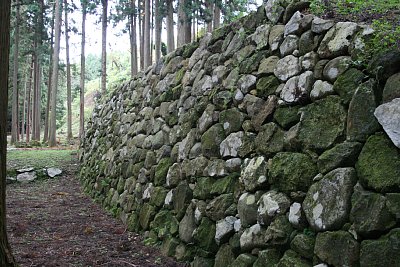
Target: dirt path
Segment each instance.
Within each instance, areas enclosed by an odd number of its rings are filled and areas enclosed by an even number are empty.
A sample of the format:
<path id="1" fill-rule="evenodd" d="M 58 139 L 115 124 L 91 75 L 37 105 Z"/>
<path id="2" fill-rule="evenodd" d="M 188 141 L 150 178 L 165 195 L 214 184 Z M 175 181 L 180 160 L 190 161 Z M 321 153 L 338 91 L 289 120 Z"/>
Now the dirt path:
<path id="1" fill-rule="evenodd" d="M 27 184 L 13 184 L 7 186 L 7 214 L 8 232 L 14 255 L 21 266 L 58 266 L 62 267 L 75 266 L 128 266 L 166 266 L 185 266 L 175 262 L 171 259 L 163 257 L 156 249 L 144 246 L 140 236 L 126 231 L 125 227 L 117 220 L 104 212 L 99 205 L 95 204 L 81 192 L 79 183 L 74 177 L 73 171 L 69 170 L 60 178 Z"/>

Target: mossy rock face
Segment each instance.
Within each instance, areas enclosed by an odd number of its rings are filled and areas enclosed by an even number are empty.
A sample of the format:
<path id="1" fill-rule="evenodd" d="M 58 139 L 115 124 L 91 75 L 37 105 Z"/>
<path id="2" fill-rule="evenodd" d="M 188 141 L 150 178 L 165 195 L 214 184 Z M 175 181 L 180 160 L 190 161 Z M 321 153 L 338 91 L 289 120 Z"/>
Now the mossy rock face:
<path id="1" fill-rule="evenodd" d="M 175 258 L 179 261 L 191 261 L 193 260 L 195 255 L 196 255 L 196 247 L 192 245 L 186 245 L 181 243 L 181 244 L 178 245 L 175 250 Z"/>
<path id="2" fill-rule="evenodd" d="M 390 193 L 386 194 L 386 196 L 387 201 L 386 202 L 387 207 L 393 216 L 396 218 L 397 222 L 399 222 L 400 220 L 400 193 Z"/>
<path id="3" fill-rule="evenodd" d="M 258 97 L 265 98 L 270 95 L 275 94 L 276 90 L 280 84 L 279 80 L 273 75 L 269 76 L 260 78 L 257 83 L 256 85 L 257 95 Z"/>
<path id="4" fill-rule="evenodd" d="M 400 73 L 398 73 L 393 75 L 387 80 L 383 92 L 382 99 L 384 103 L 389 102 L 394 99 L 396 98 L 400 98 Z"/>
<path id="5" fill-rule="evenodd" d="M 278 152 L 283 150 L 284 142 L 284 131 L 281 129 L 274 123 L 269 123 L 267 124 L 262 126 L 261 130 L 258 134 L 255 140 L 255 144 L 257 144 L 256 149 L 256 151 L 262 154 L 267 155 L 271 155 Z"/>
<path id="6" fill-rule="evenodd" d="M 298 253 L 301 256 L 305 258 L 312 259 L 314 255 L 314 252 L 315 238 L 312 236 L 307 235 L 303 234 L 298 234 L 292 240 L 290 245 L 291 249 Z"/>
<path id="7" fill-rule="evenodd" d="M 207 258 L 196 256 L 191 264 L 192 267 L 213 267 L 214 265 L 214 259 Z"/>
<path id="8" fill-rule="evenodd" d="M 302 258 L 295 252 L 291 250 L 287 250 L 284 254 L 284 255 L 276 265 L 273 266 L 280 267 L 309 267 L 313 266 L 311 263 L 306 260 Z"/>
<path id="9" fill-rule="evenodd" d="M 149 227 L 150 223 L 153 219 L 156 214 L 156 208 L 153 206 L 147 203 L 145 203 L 141 209 L 140 211 L 139 218 L 140 225 L 143 230 L 147 230 Z"/>
<path id="10" fill-rule="evenodd" d="M 306 148 L 313 150 L 317 152 L 321 152 L 332 146 L 336 142 L 344 138 L 346 119 L 346 112 L 344 108 L 341 104 L 340 98 L 336 96 L 329 96 L 324 99 L 318 101 L 300 109 L 302 113 L 298 135 L 298 141 Z"/>
<path id="11" fill-rule="evenodd" d="M 202 199 L 204 200 L 210 198 L 211 196 L 210 188 L 213 188 L 214 180 L 213 178 L 209 177 L 202 177 L 197 179 L 195 187 L 193 191 L 193 196 L 197 199 Z"/>
<path id="12" fill-rule="evenodd" d="M 398 266 L 400 259 L 400 249 L 399 245 L 400 241 L 400 228 L 396 228 L 391 231 L 387 235 L 376 240 L 366 240 L 362 241 L 361 245 L 360 262 L 360 267 L 370 267 L 393 266 Z"/>
<path id="13" fill-rule="evenodd" d="M 257 257 L 254 256 L 250 254 L 246 253 L 244 254 L 240 254 L 231 265 L 231 266 L 240 267 L 252 267 L 254 262 L 256 261 Z"/>
<path id="14" fill-rule="evenodd" d="M 333 90 L 340 95 L 341 98 L 345 104 L 349 104 L 357 88 L 362 82 L 365 77 L 365 75 L 360 71 L 354 68 L 351 68 L 339 76 L 335 82 L 333 86 Z"/>
<path id="15" fill-rule="evenodd" d="M 329 232 L 319 233 L 317 236 L 315 246 L 315 253 L 321 260 L 330 265 L 335 266 L 357 266 L 359 259 L 359 254 L 360 246 L 358 242 L 353 238 L 351 234 L 345 231 L 337 231 L 335 232 Z M 381 266 L 387 266 L 386 264 Z"/>
<path id="16" fill-rule="evenodd" d="M 165 188 L 161 187 L 155 187 L 152 193 L 151 192 L 150 200 L 150 204 L 151 204 L 157 207 L 162 207 L 164 203 L 164 201 L 168 191 Z"/>
<path id="17" fill-rule="evenodd" d="M 151 229 L 156 232 L 157 232 L 158 236 L 160 239 L 164 239 L 168 237 L 169 236 L 173 236 L 177 234 L 178 232 L 179 223 L 175 217 L 173 216 L 171 211 L 167 210 L 162 210 L 158 213 L 157 213 L 150 225 Z"/>
<path id="18" fill-rule="evenodd" d="M 218 123 L 220 124 L 216 124 L 211 127 L 203 134 L 201 138 L 202 150 L 203 155 L 207 157 L 218 157 L 220 156 L 220 152 L 219 148 L 220 144 L 225 138 L 225 132 L 223 128 L 222 124 Z"/>
<path id="19" fill-rule="evenodd" d="M 400 188 L 400 154 L 398 148 L 396 148 L 388 137 L 384 134 L 378 133 L 369 138 L 363 148 L 359 156 L 358 161 L 356 164 L 356 168 L 358 176 L 363 187 L 372 189 L 379 192 L 399 192 Z"/>
<path id="20" fill-rule="evenodd" d="M 211 252 L 216 252 L 218 248 L 214 237 L 215 237 L 216 227 L 215 222 L 212 221 L 206 217 L 204 217 L 201 221 L 200 225 L 199 226 L 194 232 L 193 237 L 198 246 L 206 251 Z"/>
<path id="21" fill-rule="evenodd" d="M 268 249 L 260 251 L 259 252 L 258 257 L 256 261 L 254 262 L 253 267 L 275 267 L 275 263 L 276 265 L 279 261 L 281 257 L 281 253 L 278 250 L 274 249 Z"/>
<path id="22" fill-rule="evenodd" d="M 229 193 L 233 193 L 238 183 L 240 174 L 236 173 L 234 173 L 230 175 L 223 178 L 217 179 L 213 185 L 209 188 L 208 189 L 209 191 L 211 187 L 211 189 L 210 193 L 213 195 L 219 195 Z"/>
<path id="23" fill-rule="evenodd" d="M 215 257 L 215 267 L 224 266 L 229 266 L 235 259 L 235 255 L 230 245 L 228 244 L 223 244 L 219 249 Z"/>
<path id="24" fill-rule="evenodd" d="M 299 112 L 300 106 L 288 106 L 286 107 L 278 107 L 274 114 L 274 118 L 277 123 L 286 130 L 293 126 L 300 121 L 300 116 Z"/>
<path id="25" fill-rule="evenodd" d="M 368 67 L 368 71 L 372 74 L 373 77 L 377 77 L 379 81 L 383 83 L 392 75 L 400 71 L 400 52 L 396 50 L 386 51 L 378 54 L 373 57 L 369 63 Z"/>
<path id="26" fill-rule="evenodd" d="M 241 130 L 242 124 L 245 118 L 245 114 L 241 112 L 237 108 L 234 108 L 230 109 L 221 111 L 219 117 L 219 121 L 223 126 L 226 135 L 228 135 L 233 132 L 236 132 Z"/>
<path id="27" fill-rule="evenodd" d="M 178 245 L 179 245 L 179 241 L 177 238 L 171 237 L 167 237 L 163 242 L 161 247 L 161 251 L 162 255 L 170 257 L 175 255 L 175 251 Z"/>
<path id="28" fill-rule="evenodd" d="M 193 43 L 186 44 L 183 48 L 183 52 L 182 54 L 183 58 L 189 58 L 193 53 L 199 46 L 199 42 L 191 42 Z"/>
<path id="29" fill-rule="evenodd" d="M 174 210 L 177 215 L 178 219 L 181 219 L 185 213 L 187 207 L 189 203 L 193 196 L 193 195 L 192 191 L 189 186 L 186 182 L 181 182 L 177 187 L 174 193 L 173 198 L 173 204 Z"/>
<path id="30" fill-rule="evenodd" d="M 165 184 L 166 180 L 167 172 L 168 174 L 168 169 L 172 166 L 173 162 L 171 158 L 164 158 L 160 160 L 160 161 L 157 165 L 155 170 L 154 183 L 156 186 L 160 186 Z"/>
<path id="31" fill-rule="evenodd" d="M 234 201 L 233 194 L 224 194 L 215 198 L 207 205 L 206 209 L 206 213 L 208 217 L 215 221 L 221 220 L 221 219 L 225 218 L 225 213 L 228 208 L 232 205 Z"/>
<path id="32" fill-rule="evenodd" d="M 318 159 L 318 168 L 321 173 L 325 173 L 339 167 L 349 167 L 354 166 L 357 160 L 359 154 L 362 148 L 362 144 L 357 142 L 345 142 L 335 146 L 331 149 L 324 152 Z"/>
<path id="33" fill-rule="evenodd" d="M 277 188 L 280 191 L 287 193 L 294 191 L 301 191 L 306 192 L 312 183 L 313 179 L 317 173 L 317 168 L 315 163 L 307 155 L 299 153 L 281 152 L 272 158 L 272 162 L 269 173 L 270 183 L 273 187 Z"/>
<path id="34" fill-rule="evenodd" d="M 140 225 L 139 221 L 139 217 L 137 213 L 131 213 L 128 217 L 127 225 L 127 229 L 132 232 L 138 232 L 139 230 L 139 225 Z"/>

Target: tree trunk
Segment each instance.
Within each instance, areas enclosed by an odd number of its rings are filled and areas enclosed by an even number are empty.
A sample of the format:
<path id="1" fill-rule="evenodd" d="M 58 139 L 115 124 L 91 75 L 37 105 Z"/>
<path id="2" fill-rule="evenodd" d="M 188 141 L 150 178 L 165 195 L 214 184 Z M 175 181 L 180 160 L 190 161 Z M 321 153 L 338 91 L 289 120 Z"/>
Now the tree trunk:
<path id="1" fill-rule="evenodd" d="M 18 78 L 18 68 L 19 40 L 19 34 L 20 12 L 20 7 L 19 0 L 16 0 L 15 4 L 16 6 L 15 32 L 14 34 L 13 69 L 13 85 L 12 108 L 12 112 L 11 143 L 14 144 L 19 140 L 19 126 L 18 128 L 19 122 L 18 114 L 19 106 L 19 101 Z"/>
<path id="2" fill-rule="evenodd" d="M 143 9 L 143 2 L 141 1 L 138 2 L 139 18 L 138 20 L 139 24 L 139 30 L 140 48 L 140 69 L 143 70 L 144 68 L 144 22 L 142 13 Z M 140 4 L 141 2 L 141 6 Z"/>
<path id="3" fill-rule="evenodd" d="M 80 119 L 79 136 L 82 141 L 83 135 L 84 137 L 84 107 L 85 79 L 85 49 L 86 39 L 85 41 L 86 29 L 85 30 L 87 7 L 85 3 L 82 3 L 82 30 L 81 51 L 81 63 L 80 84 Z"/>
<path id="4" fill-rule="evenodd" d="M 35 89 L 34 94 L 35 96 L 34 107 L 33 130 L 32 139 L 35 140 L 40 141 L 41 127 L 40 123 L 41 121 L 41 94 L 42 72 L 42 53 L 41 51 L 42 47 L 42 43 L 44 23 L 43 15 L 44 13 L 44 0 L 39 0 L 40 9 L 39 7 L 39 13 L 37 31 L 37 59 L 36 58 L 37 64 L 36 72 Z"/>
<path id="5" fill-rule="evenodd" d="M 52 77 L 51 104 L 49 135 L 49 147 L 53 147 L 57 145 L 56 136 L 56 104 L 57 100 L 58 80 L 59 57 L 60 47 L 61 23 L 62 4 L 61 1 L 63 0 L 56 0 L 55 15 L 55 39 L 53 57 L 53 63 L 52 61 L 53 66 Z"/>
<path id="6" fill-rule="evenodd" d="M 65 18 L 64 25 L 65 23 L 65 32 L 66 52 L 66 56 L 67 78 L 67 138 L 68 140 L 72 139 L 72 109 L 71 104 L 72 100 L 71 93 L 71 76 L 70 55 L 69 49 L 68 20 L 68 5 L 67 0 L 64 0 Z"/>
<path id="7" fill-rule="evenodd" d="M 29 71 L 29 76 L 27 90 L 28 88 L 27 95 L 27 113 L 26 132 L 26 142 L 28 143 L 30 142 L 31 124 L 32 120 L 31 117 L 31 97 L 32 85 L 34 60 L 32 55 Z"/>
<path id="8" fill-rule="evenodd" d="M 207 32 L 212 32 L 213 28 L 213 20 L 212 18 L 214 10 L 214 4 L 210 1 L 212 0 L 206 0 L 206 16 L 205 20 L 207 27 Z"/>
<path id="9" fill-rule="evenodd" d="M 192 25 L 192 20 L 186 13 L 186 20 L 184 25 L 185 33 L 185 40 L 184 44 L 187 44 L 192 42 L 192 30 L 191 23 Z"/>
<path id="10" fill-rule="evenodd" d="M 213 30 L 214 30 L 220 27 L 221 23 L 220 24 L 221 20 L 221 10 L 219 6 L 217 5 L 219 4 L 215 4 L 214 11 L 213 22 L 214 20 L 213 26 L 214 26 Z"/>
<path id="11" fill-rule="evenodd" d="M 54 27 L 55 7 L 55 1 L 53 4 L 52 18 L 51 25 L 51 30 L 50 47 L 51 45 L 50 54 L 50 61 L 48 75 L 47 96 L 46 104 L 45 119 L 44 136 L 43 141 L 46 142 L 48 141 L 49 133 L 49 115 L 50 109 L 51 89 L 52 65 L 51 63 L 52 61 L 53 52 L 54 38 Z"/>
<path id="12" fill-rule="evenodd" d="M 174 30 L 173 7 L 173 0 L 167 0 L 166 5 L 167 3 L 167 48 L 168 53 L 169 53 L 175 50 Z"/>
<path id="13" fill-rule="evenodd" d="M 161 43 L 162 25 L 162 17 L 160 4 L 160 0 L 155 0 L 155 61 L 157 62 L 160 60 L 161 56 Z"/>
<path id="14" fill-rule="evenodd" d="M 135 0 L 131 0 L 131 8 L 132 12 L 130 15 L 130 36 L 131 56 L 131 78 L 133 78 L 138 73 L 137 54 L 137 40 L 136 23 L 136 19 Z"/>
<path id="15" fill-rule="evenodd" d="M 11 0 L 2 0 L 0 3 L 0 78 L 0 143 L 1 147 L 0 152 L 0 266 L 4 267 L 17 266 L 14 258 L 11 252 L 11 248 L 8 241 L 6 227 L 6 157 L 7 135 L 7 124 L 8 90 L 9 60 L 9 56 L 10 38 L 9 34 L 10 30 L 10 8 Z"/>
<path id="16" fill-rule="evenodd" d="M 150 0 L 144 0 L 145 4 L 144 26 L 144 69 L 148 69 L 146 68 L 151 65 L 151 57 L 150 52 L 151 54 L 150 39 Z"/>
<path id="17" fill-rule="evenodd" d="M 102 14 L 102 68 L 101 83 L 101 87 L 102 95 L 105 95 L 107 90 L 106 86 L 107 80 L 107 68 L 106 63 L 107 51 L 106 53 L 107 45 L 107 39 L 106 41 L 107 35 L 107 16 L 108 0 L 102 0 L 102 9 L 103 7 Z"/>
<path id="18" fill-rule="evenodd" d="M 28 88 L 30 71 L 29 57 L 27 57 L 26 64 L 26 70 L 24 86 L 24 91 L 23 106 L 22 111 L 21 130 L 21 141 L 23 141 L 26 128 L 26 124 L 27 98 Z"/>
<path id="19" fill-rule="evenodd" d="M 180 47 L 184 45 L 185 43 L 185 23 L 186 19 L 185 6 L 185 0 L 179 0 L 178 13 L 178 22 L 177 29 L 178 33 L 177 34 L 177 47 Z"/>

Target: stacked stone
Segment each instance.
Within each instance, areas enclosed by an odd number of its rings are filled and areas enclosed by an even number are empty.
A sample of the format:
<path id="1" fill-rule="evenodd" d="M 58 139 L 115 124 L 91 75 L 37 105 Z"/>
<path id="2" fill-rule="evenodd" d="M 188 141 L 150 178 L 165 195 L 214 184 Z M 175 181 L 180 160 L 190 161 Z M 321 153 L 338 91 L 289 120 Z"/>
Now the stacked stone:
<path id="1" fill-rule="evenodd" d="M 82 146 L 82 166 L 80 174 L 85 190 L 128 225 L 130 231 L 145 231 L 147 244 L 160 244 L 164 254 L 185 261 L 191 261 L 193 266 L 334 266 L 395 266 L 400 260 L 400 161 L 399 144 L 400 52 L 394 52 L 374 58 L 367 70 L 352 63 L 363 53 L 364 40 L 374 33 L 369 27 L 350 22 L 337 23 L 300 13 L 310 3 L 271 0 L 253 14 L 203 37 L 200 41 L 177 49 L 134 79 L 120 86 L 111 97 L 96 107 Z"/>

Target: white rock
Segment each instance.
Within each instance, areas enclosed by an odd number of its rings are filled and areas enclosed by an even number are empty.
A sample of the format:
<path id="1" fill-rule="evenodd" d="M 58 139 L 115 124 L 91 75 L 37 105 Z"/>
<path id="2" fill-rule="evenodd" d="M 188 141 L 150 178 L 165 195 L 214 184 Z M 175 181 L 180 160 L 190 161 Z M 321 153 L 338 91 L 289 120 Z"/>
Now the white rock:
<path id="1" fill-rule="evenodd" d="M 224 157 L 229 157 L 227 156 L 236 157 L 238 154 L 239 150 L 242 145 L 242 141 L 244 134 L 243 132 L 234 132 L 236 133 L 231 133 L 226 139 L 221 142 L 220 147 L 220 154 Z"/>
<path id="2" fill-rule="evenodd" d="M 332 27 L 334 26 L 335 22 L 332 20 L 326 20 L 316 17 L 315 17 L 313 21 L 311 26 L 311 30 L 316 33 L 320 33 L 324 32 L 328 30 Z"/>
<path id="3" fill-rule="evenodd" d="M 396 147 L 400 148 L 400 98 L 396 98 L 391 101 L 381 105 L 376 108 L 374 114 L 378 121 L 382 126 L 384 130 L 392 141 Z"/>
<path id="4" fill-rule="evenodd" d="M 289 215 L 288 217 L 289 221 L 294 227 L 298 227 L 300 225 L 302 217 L 301 206 L 301 204 L 296 202 L 294 202 L 290 207 L 289 211 Z"/>
<path id="5" fill-rule="evenodd" d="M 34 169 L 33 167 L 29 167 L 25 168 L 16 170 L 17 173 L 31 172 L 35 170 Z"/>
<path id="6" fill-rule="evenodd" d="M 237 219 L 233 216 L 229 216 L 221 220 L 217 221 L 216 225 L 215 240 L 218 245 L 220 244 L 220 242 L 229 237 L 234 231 L 234 224 Z"/>
<path id="7" fill-rule="evenodd" d="M 320 80 L 317 80 L 314 84 L 313 88 L 310 94 L 311 100 L 314 101 L 323 98 L 328 95 L 334 94 L 333 85 L 328 82 Z"/>
<path id="8" fill-rule="evenodd" d="M 282 81 L 286 81 L 290 78 L 299 74 L 301 70 L 301 68 L 299 62 L 299 58 L 296 57 L 292 55 L 289 55 L 279 60 L 275 68 L 274 73 L 276 77 Z"/>
<path id="9" fill-rule="evenodd" d="M 33 181 L 37 178 L 36 173 L 37 172 L 23 172 L 25 173 L 18 174 L 16 179 L 17 179 L 18 182 L 27 183 Z"/>
<path id="10" fill-rule="evenodd" d="M 56 176 L 60 175 L 62 172 L 62 170 L 57 168 L 48 168 L 47 171 L 48 176 L 52 178 L 54 178 Z"/>

